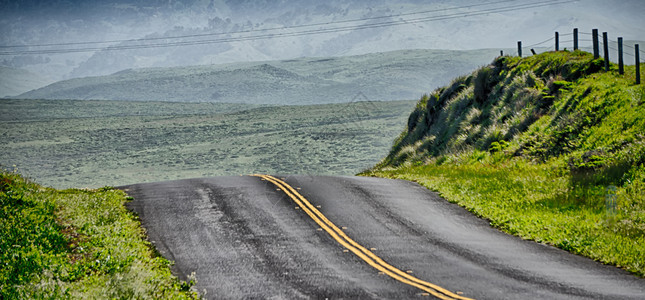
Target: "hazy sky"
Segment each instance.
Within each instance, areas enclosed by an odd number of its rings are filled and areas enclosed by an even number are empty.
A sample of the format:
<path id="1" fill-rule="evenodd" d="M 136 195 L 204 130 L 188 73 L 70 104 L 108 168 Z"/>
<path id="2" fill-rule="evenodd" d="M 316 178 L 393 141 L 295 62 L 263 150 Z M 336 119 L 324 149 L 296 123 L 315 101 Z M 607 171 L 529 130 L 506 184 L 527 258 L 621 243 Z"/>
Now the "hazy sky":
<path id="1" fill-rule="evenodd" d="M 553 31 L 560 31 L 565 48 L 573 28 L 580 27 L 583 47 L 593 27 L 608 32 L 612 41 L 619 35 L 628 40 L 645 40 L 644 24 L 645 0 L 615 1 L 586 0 L 428 1 L 322 1 L 266 0 L 262 1 L 186 0 L 145 1 L 141 0 L 101 1 L 58 0 L 34 1 L 0 1 L 0 65 L 29 70 L 55 79 L 107 74 L 128 68 L 187 65 L 280 59 L 311 56 L 337 56 L 415 48 L 448 49 L 513 48 L 517 40 L 523 40 L 526 45 L 552 47 Z M 28 47 L 7 47 L 5 46 L 32 45 Z M 109 47 L 120 50 L 100 50 Z"/>

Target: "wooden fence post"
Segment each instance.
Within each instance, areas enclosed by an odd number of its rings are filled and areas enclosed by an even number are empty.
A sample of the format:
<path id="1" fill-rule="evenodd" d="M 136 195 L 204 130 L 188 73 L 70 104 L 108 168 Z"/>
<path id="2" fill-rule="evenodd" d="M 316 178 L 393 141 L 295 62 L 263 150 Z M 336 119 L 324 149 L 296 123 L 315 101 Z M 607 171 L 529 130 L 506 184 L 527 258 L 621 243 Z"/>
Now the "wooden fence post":
<path id="1" fill-rule="evenodd" d="M 617 41 L 618 45 L 618 58 L 619 70 L 619 74 L 624 74 L 624 70 L 623 53 L 623 39 L 622 37 L 618 37 Z"/>
<path id="2" fill-rule="evenodd" d="M 593 50 L 594 59 L 600 58 L 599 57 L 599 46 L 598 33 L 598 29 L 593 29 L 592 32 Z"/>
<path id="3" fill-rule="evenodd" d="M 518 50 L 518 56 L 521 57 L 522 57 L 522 42 L 520 41 L 517 42 Z"/>
<path id="4" fill-rule="evenodd" d="M 639 44 L 635 44 L 634 46 L 635 50 L 635 61 L 636 79 L 636 84 L 640 84 L 640 65 Z"/>
<path id="5" fill-rule="evenodd" d="M 603 32 L 603 47 L 604 57 L 605 71 L 608 72 L 610 64 L 609 63 L 609 54 L 608 41 L 608 37 L 607 32 Z"/>
<path id="6" fill-rule="evenodd" d="M 555 51 L 559 51 L 559 34 L 556 30 L 555 35 Z"/>
<path id="7" fill-rule="evenodd" d="M 578 50 L 578 28 L 574 28 L 573 31 L 573 45 L 574 51 L 577 50 Z"/>

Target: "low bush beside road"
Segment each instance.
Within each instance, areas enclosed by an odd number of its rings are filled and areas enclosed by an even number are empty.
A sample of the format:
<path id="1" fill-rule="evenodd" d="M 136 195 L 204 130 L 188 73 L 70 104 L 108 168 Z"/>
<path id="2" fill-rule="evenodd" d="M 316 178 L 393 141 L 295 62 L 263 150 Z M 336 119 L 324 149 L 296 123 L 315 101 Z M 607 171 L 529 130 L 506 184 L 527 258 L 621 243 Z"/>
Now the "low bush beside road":
<path id="1" fill-rule="evenodd" d="M 124 206 L 127 197 L 124 192 L 107 187 L 91 190 L 70 189 L 66 190 L 57 190 L 41 186 L 26 179 L 16 173 L 3 170 L 0 174 L 0 270 L 0 299 L 133 299 L 195 299 L 199 297 L 191 288 L 195 281 L 183 282 L 171 275 L 169 261 L 156 254 L 151 244 L 146 241 L 144 230 L 134 216 Z"/>

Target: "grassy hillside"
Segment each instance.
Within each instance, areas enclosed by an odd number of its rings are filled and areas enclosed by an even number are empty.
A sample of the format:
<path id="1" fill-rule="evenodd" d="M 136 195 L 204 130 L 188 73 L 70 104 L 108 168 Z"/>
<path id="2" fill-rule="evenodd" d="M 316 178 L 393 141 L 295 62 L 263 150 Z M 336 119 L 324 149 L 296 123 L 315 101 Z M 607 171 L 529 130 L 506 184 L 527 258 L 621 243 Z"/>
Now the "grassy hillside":
<path id="1" fill-rule="evenodd" d="M 427 91 L 423 88 L 446 84 L 446 79 L 463 74 L 476 67 L 487 64 L 500 50 L 453 51 L 445 50 L 406 50 L 346 57 L 312 58 L 279 61 L 169 68 L 157 68 L 126 70 L 107 76 L 82 78 L 62 81 L 18 96 L 27 99 L 75 99 L 196 102 L 197 101 L 283 105 L 294 105 L 351 102 L 360 92 L 371 100 L 393 100 L 412 99 Z"/>
<path id="2" fill-rule="evenodd" d="M 469 75 L 457 78 L 449 85 L 421 98 L 408 120 L 406 128 L 396 140 L 390 153 L 380 164 L 364 174 L 413 180 L 441 193 L 446 198 L 491 221 L 492 225 L 527 239 L 550 244 L 610 264 L 620 266 L 641 276 L 645 275 L 645 126 L 645 85 L 634 85 L 635 66 L 627 66 L 625 75 L 619 75 L 615 64 L 605 73 L 602 59 L 594 59 L 588 52 L 548 52 L 527 58 L 503 57 Z"/>
<path id="3" fill-rule="evenodd" d="M 414 101 L 362 102 L 308 106 L 263 107 L 235 104 L 107 101 L 0 100 L 0 165 L 11 166 L 16 165 L 20 172 L 46 185 L 58 188 L 116 186 L 134 183 L 209 176 L 249 174 L 257 172 L 295 174 L 324 174 L 351 175 L 376 163 L 387 153 L 391 142 L 390 137 L 397 134 L 414 105 Z"/>
<path id="4" fill-rule="evenodd" d="M 134 216 L 125 209 L 126 196 L 124 192 L 105 187 L 97 190 L 55 190 L 37 185 L 12 172 L 0 170 L 0 265 L 0 299 L 193 299 L 198 297 L 190 288 L 192 283 L 181 282 L 170 273 L 170 262 L 156 254 L 151 244 L 145 240 L 144 230 Z"/>

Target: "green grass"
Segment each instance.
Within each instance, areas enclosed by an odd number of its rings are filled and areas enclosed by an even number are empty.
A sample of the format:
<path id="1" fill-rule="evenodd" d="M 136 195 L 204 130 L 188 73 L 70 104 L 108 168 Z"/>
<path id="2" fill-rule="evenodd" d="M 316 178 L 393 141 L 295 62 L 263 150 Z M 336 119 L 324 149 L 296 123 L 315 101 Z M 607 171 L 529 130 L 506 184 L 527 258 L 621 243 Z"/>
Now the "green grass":
<path id="1" fill-rule="evenodd" d="M 645 126 L 645 85 L 634 85 L 635 66 L 627 66 L 625 75 L 618 74 L 615 64 L 605 73 L 602 59 L 594 59 L 589 53 L 560 51 L 541 54 L 525 58 L 501 57 L 470 75 L 455 79 L 450 85 L 423 96 L 410 116 L 406 128 L 396 140 L 389 155 L 373 168 L 362 174 L 412 180 L 438 192 L 450 201 L 460 204 L 477 215 L 490 220 L 492 225 L 523 238 L 545 243 L 610 264 L 622 267 L 640 276 L 645 276 Z"/>
<path id="2" fill-rule="evenodd" d="M 305 174 L 352 174 L 374 163 L 387 152 L 389 138 L 401 124 L 414 103 L 410 101 L 382 102 L 360 102 L 330 105 L 267 107 L 233 104 L 148 102 L 9 100 L 1 100 L 0 105 L 0 165 L 16 165 L 20 172 L 40 182 L 60 188 L 114 186 L 148 181 L 259 172 Z M 99 299 L 110 298 L 191 298 L 190 283 L 180 282 L 171 275 L 168 261 L 156 255 L 138 222 L 124 207 L 126 194 L 109 188 L 56 190 L 35 184 L 13 172 L 3 172 L 0 178 L 2 209 L 0 228 L 0 299 L 63 298 Z"/>
<path id="3" fill-rule="evenodd" d="M 643 196 L 645 192 L 645 168 L 641 167 L 634 175 L 634 182 L 618 188 L 616 193 L 618 206 L 606 206 L 605 199 L 613 193 L 604 186 L 583 187 L 572 184 L 569 176 L 550 164 L 535 164 L 518 159 L 496 164 L 491 155 L 483 154 L 483 161 L 481 155 L 459 165 L 450 162 L 439 165 L 405 166 L 394 169 L 388 169 L 364 172 L 363 175 L 403 179 L 416 182 L 438 193 L 447 200 L 459 204 L 476 215 L 489 220 L 491 225 L 506 232 L 529 240 L 549 244 L 574 253 L 583 255 L 607 264 L 618 266 L 640 276 L 645 276 L 645 214 Z"/>
<path id="4" fill-rule="evenodd" d="M 56 190 L 35 184 L 14 172 L 3 171 L 0 175 L 0 238 L 0 298 L 5 299 L 147 299 L 197 299 L 197 294 L 190 289 L 193 283 L 181 282 L 170 273 L 170 262 L 155 254 L 151 244 L 145 240 L 145 234 L 136 218 L 125 208 L 126 196 L 124 192 L 107 187 L 95 190 Z"/>

